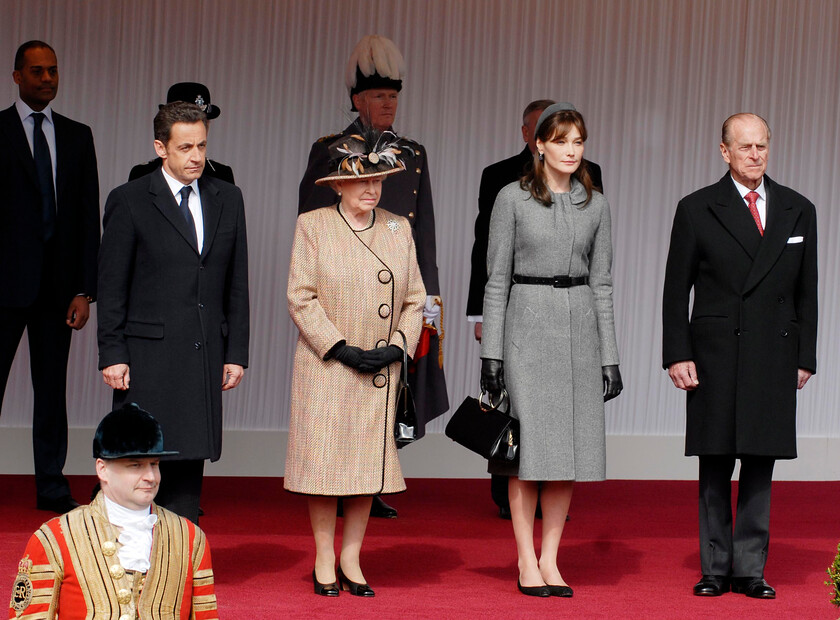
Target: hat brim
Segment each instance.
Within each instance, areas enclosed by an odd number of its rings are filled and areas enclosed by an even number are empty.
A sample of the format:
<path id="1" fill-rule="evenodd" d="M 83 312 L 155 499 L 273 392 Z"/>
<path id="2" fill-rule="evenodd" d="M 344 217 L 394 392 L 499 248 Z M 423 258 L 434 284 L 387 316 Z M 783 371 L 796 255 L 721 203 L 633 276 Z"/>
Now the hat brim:
<path id="1" fill-rule="evenodd" d="M 358 175 L 353 174 L 342 171 L 337 171 L 330 174 L 315 181 L 315 185 L 326 185 L 333 181 L 354 180 L 361 180 L 374 177 L 381 177 L 386 176 L 404 171 L 405 167 L 397 167 L 379 171 L 366 172 Z"/>
<path id="2" fill-rule="evenodd" d="M 168 456 L 177 456 L 181 453 L 178 451 L 160 451 L 158 452 L 130 452 L 122 454 L 102 454 L 96 458 L 107 460 L 114 460 L 130 458 L 154 458 Z"/>

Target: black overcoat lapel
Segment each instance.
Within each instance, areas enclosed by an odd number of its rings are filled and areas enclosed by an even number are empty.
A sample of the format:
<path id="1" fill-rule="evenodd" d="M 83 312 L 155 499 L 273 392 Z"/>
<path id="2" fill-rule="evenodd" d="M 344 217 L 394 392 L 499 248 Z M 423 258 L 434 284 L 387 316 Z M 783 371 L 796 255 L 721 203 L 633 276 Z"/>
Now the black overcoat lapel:
<path id="1" fill-rule="evenodd" d="M 201 255 L 206 256 L 209 252 L 212 246 L 218 226 L 222 211 L 222 205 L 218 195 L 219 191 L 216 184 L 203 178 L 199 179 L 199 188 L 204 230 L 204 237 Z"/>
<path id="2" fill-rule="evenodd" d="M 173 226 L 190 246 L 198 254 L 197 248 L 194 242 L 195 236 L 195 231 L 190 231 L 188 223 L 181 214 L 174 196 L 164 178 L 162 170 L 159 169 L 149 176 L 149 190 L 152 195 L 152 201 L 155 206 L 161 213 Z"/>
<path id="3" fill-rule="evenodd" d="M 765 277 L 776 262 L 784 249 L 790 236 L 802 212 L 801 206 L 785 200 L 777 185 L 765 175 L 764 179 L 768 198 L 767 203 L 766 226 L 764 235 L 751 269 L 745 281 L 742 293 L 747 293 L 753 288 Z"/>
<path id="4" fill-rule="evenodd" d="M 728 173 L 718 183 L 715 203 L 711 208 L 713 214 L 744 249 L 751 259 L 755 259 L 762 242 L 762 238 L 744 200 L 739 195 Z"/>

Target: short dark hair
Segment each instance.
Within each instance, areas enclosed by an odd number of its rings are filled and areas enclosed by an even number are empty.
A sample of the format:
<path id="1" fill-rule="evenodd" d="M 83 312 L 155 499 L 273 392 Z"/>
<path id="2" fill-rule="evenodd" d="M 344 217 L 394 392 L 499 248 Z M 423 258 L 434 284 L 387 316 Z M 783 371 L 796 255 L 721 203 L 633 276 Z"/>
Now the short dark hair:
<path id="1" fill-rule="evenodd" d="M 171 133 L 172 126 L 176 123 L 181 122 L 191 124 L 202 122 L 207 129 L 209 123 L 206 114 L 196 104 L 180 101 L 175 101 L 161 106 L 159 111 L 154 118 L 154 139 L 166 144 L 169 140 Z"/>
<path id="2" fill-rule="evenodd" d="M 752 117 L 761 121 L 765 126 L 768 142 L 771 138 L 771 131 L 768 122 L 760 116 L 754 113 L 749 113 L 744 112 L 734 114 L 726 119 L 723 124 L 721 134 L 721 140 L 723 144 L 729 146 L 731 143 L 732 138 L 731 131 L 731 125 L 733 121 Z"/>
<path id="3" fill-rule="evenodd" d="M 48 49 L 57 55 L 54 49 L 47 43 L 39 40 L 31 40 L 24 43 L 17 49 L 14 60 L 14 70 L 19 71 L 23 69 L 25 60 L 25 54 L 29 49 L 44 48 Z"/>
<path id="4" fill-rule="evenodd" d="M 557 102 L 548 99 L 542 99 L 536 100 L 528 104 L 523 112 L 523 125 L 526 124 L 526 120 L 529 115 L 535 111 L 539 110 L 542 111 Z"/>

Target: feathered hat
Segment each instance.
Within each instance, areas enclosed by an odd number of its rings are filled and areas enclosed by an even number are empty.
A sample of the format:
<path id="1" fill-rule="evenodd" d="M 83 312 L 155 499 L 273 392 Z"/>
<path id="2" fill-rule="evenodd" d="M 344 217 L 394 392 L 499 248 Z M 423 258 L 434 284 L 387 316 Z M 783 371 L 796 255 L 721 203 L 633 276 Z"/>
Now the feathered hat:
<path id="1" fill-rule="evenodd" d="M 358 180 L 372 177 L 389 175 L 403 171 L 406 167 L 400 156 L 405 154 L 413 156 L 413 149 L 401 144 L 400 139 L 391 131 L 380 132 L 374 129 L 368 129 L 361 133 L 342 136 L 328 146 L 331 173 L 315 181 L 316 185 L 324 185 L 337 180 Z"/>
<path id="2" fill-rule="evenodd" d="M 369 89 L 380 88 L 391 88 L 399 92 L 402 87 L 402 83 L 405 73 L 405 63 L 402 55 L 394 43 L 388 38 L 378 35 L 366 35 L 356 45 L 348 61 L 345 73 L 345 81 L 351 101 L 351 111 L 358 111 L 352 101 L 353 95 Z"/>

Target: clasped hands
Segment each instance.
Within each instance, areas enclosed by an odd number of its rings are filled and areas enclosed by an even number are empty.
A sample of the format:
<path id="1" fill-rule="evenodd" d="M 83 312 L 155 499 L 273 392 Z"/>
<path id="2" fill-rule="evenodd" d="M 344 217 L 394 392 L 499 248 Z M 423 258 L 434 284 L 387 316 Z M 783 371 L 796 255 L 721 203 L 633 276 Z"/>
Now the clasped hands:
<path id="1" fill-rule="evenodd" d="M 491 402 L 497 402 L 505 388 L 503 362 L 499 360 L 482 358 L 480 386 L 482 391 L 487 392 L 491 398 Z M 623 388 L 623 384 L 618 365 L 602 366 L 602 375 L 604 386 L 604 402 L 608 401 L 619 395 Z"/>
<path id="2" fill-rule="evenodd" d="M 382 368 L 403 359 L 403 350 L 396 345 L 392 345 L 365 350 L 345 343 L 337 347 L 332 356 L 344 365 L 363 373 L 371 373 L 376 372 Z"/>

